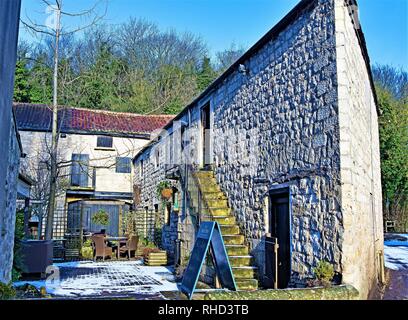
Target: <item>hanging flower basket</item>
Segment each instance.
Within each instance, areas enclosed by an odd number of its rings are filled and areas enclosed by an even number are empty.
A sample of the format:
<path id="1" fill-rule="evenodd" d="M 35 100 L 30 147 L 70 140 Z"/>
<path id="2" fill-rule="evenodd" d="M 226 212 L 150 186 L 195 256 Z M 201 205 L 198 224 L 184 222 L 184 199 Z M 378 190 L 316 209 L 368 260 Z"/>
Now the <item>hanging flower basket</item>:
<path id="1" fill-rule="evenodd" d="M 157 187 L 157 192 L 158 196 L 165 200 L 169 200 L 172 196 L 173 192 L 170 182 L 166 181 L 163 181 L 159 183 Z"/>
<path id="2" fill-rule="evenodd" d="M 171 198 L 173 193 L 173 190 L 169 188 L 166 188 L 162 190 L 161 193 L 162 198 L 167 200 Z"/>

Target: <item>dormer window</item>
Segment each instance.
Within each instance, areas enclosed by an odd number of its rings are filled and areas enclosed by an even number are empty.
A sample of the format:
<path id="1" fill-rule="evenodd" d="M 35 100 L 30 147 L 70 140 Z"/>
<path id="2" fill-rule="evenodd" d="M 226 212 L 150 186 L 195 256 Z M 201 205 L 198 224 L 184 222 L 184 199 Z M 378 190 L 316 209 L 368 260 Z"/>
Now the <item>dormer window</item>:
<path id="1" fill-rule="evenodd" d="M 113 146 L 113 138 L 109 136 L 98 136 L 97 139 L 97 147 L 100 148 L 112 148 Z"/>

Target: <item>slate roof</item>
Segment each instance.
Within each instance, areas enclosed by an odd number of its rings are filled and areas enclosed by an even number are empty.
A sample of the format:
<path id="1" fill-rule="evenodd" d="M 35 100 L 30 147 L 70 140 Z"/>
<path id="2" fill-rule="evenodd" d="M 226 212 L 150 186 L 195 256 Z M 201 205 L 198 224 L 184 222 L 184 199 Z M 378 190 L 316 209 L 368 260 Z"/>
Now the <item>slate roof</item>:
<path id="1" fill-rule="evenodd" d="M 175 116 L 171 115 L 145 115 L 97 110 L 60 106 L 58 112 L 60 133 L 94 134 L 104 134 L 118 136 L 144 137 L 148 138 L 153 131 L 164 127 Z M 13 106 L 17 123 L 18 129 L 24 131 L 51 131 L 52 112 L 49 106 L 42 104 L 14 103 Z"/>

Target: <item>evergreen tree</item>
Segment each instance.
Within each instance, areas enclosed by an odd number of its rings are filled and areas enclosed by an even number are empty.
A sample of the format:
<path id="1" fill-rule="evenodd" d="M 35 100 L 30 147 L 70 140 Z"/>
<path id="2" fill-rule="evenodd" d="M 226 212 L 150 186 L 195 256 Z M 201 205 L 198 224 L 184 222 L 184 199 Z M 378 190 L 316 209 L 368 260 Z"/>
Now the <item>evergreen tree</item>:
<path id="1" fill-rule="evenodd" d="M 200 70 L 197 75 L 197 87 L 199 91 L 203 91 L 204 90 L 214 81 L 217 76 L 217 72 L 212 67 L 210 58 L 204 56 Z"/>
<path id="2" fill-rule="evenodd" d="M 27 103 L 30 102 L 30 88 L 28 80 L 29 80 L 29 71 L 27 67 L 26 59 L 21 59 L 23 60 L 18 60 L 16 64 L 15 74 L 14 93 L 14 101 L 17 102 L 23 102 Z"/>
<path id="3" fill-rule="evenodd" d="M 46 54 L 42 54 L 37 56 L 33 65 L 30 72 L 28 83 L 30 89 L 29 94 L 29 102 L 34 103 L 39 103 L 50 104 L 52 101 L 52 69 L 46 64 L 47 58 Z"/>
<path id="4" fill-rule="evenodd" d="M 380 134 L 380 146 L 381 162 L 382 182 L 384 206 L 385 219 L 390 220 L 396 220 L 400 231 L 405 231 L 408 227 L 408 104 L 406 99 L 396 99 L 390 91 L 381 87 L 377 87 L 377 92 L 381 114 L 379 118 Z"/>
<path id="5" fill-rule="evenodd" d="M 125 108 L 129 90 L 125 77 L 127 72 L 127 64 L 121 59 L 115 56 L 112 52 L 112 48 L 106 46 L 102 46 L 95 63 L 91 68 L 88 74 L 84 79 L 83 83 L 84 89 L 84 98 L 80 103 L 83 107 L 96 109 L 115 110 L 122 110 Z"/>

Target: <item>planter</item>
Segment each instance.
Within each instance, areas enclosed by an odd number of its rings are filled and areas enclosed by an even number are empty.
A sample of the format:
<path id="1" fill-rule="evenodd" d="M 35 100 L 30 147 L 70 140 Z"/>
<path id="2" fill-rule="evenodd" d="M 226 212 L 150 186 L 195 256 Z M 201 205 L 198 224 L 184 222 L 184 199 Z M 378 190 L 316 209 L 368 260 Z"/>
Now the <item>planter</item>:
<path id="1" fill-rule="evenodd" d="M 144 256 L 144 264 L 148 266 L 165 266 L 168 264 L 167 257 L 167 252 L 165 251 L 158 251 L 154 252 L 150 252 Z"/>
<path id="2" fill-rule="evenodd" d="M 40 273 L 44 276 L 48 266 L 52 265 L 53 261 L 53 240 L 26 240 L 21 242 L 22 266 L 22 272 L 27 274 Z"/>
<path id="3" fill-rule="evenodd" d="M 167 200 L 171 198 L 173 193 L 173 190 L 170 188 L 166 188 L 161 191 L 162 198 Z"/>

